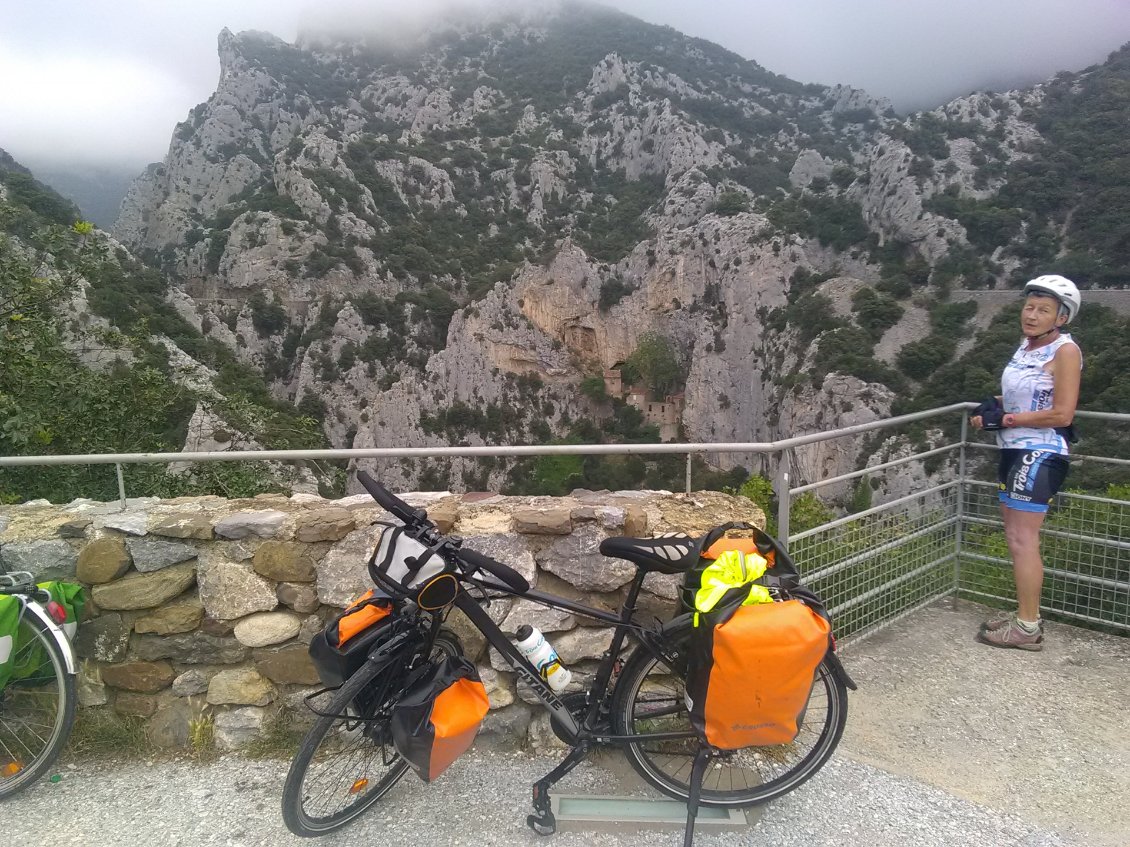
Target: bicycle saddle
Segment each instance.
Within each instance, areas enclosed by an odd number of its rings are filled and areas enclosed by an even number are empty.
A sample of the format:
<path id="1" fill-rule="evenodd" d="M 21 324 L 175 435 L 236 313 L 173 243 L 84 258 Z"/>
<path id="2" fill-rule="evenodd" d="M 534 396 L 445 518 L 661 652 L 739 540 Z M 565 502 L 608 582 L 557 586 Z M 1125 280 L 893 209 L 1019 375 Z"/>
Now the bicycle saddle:
<path id="1" fill-rule="evenodd" d="M 699 554 L 699 540 L 682 533 L 667 533 L 654 538 L 644 538 L 617 536 L 606 538 L 599 544 L 599 551 L 604 556 L 620 558 L 632 562 L 645 571 L 656 571 L 667 574 L 682 573 L 688 570 L 698 562 Z"/>

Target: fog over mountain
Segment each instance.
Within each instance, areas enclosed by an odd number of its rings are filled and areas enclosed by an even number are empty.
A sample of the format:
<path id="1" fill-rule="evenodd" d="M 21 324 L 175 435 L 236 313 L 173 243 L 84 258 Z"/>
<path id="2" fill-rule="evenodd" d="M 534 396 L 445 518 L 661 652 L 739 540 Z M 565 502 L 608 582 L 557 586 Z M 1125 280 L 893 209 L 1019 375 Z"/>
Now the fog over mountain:
<path id="1" fill-rule="evenodd" d="M 536 11 L 553 3 L 515 0 L 422 0 L 405 13 L 403 4 L 354 0 L 245 0 L 239 3 L 199 0 L 190 4 L 154 4 L 141 0 L 73 2 L 48 0 L 32 4 L 11 4 L 0 37 L 0 76 L 19 83 L 0 87 L 0 144 L 32 168 L 88 165 L 139 168 L 165 155 L 173 125 L 214 90 L 219 69 L 214 44 L 221 28 L 265 30 L 292 42 L 303 29 L 329 26 L 382 29 L 451 17 L 461 11 L 515 7 Z M 713 41 L 772 70 L 803 82 L 850 84 L 891 100 L 899 111 L 933 107 L 974 89 L 1003 89 L 1037 82 L 1061 70 L 1077 70 L 1100 61 L 1130 37 L 1130 4 L 1117 0 L 1001 0 L 990 4 L 968 0 L 932 5 L 883 0 L 836 4 L 815 0 L 720 0 L 707 6 L 687 0 L 613 0 L 609 5 L 658 24 Z"/>

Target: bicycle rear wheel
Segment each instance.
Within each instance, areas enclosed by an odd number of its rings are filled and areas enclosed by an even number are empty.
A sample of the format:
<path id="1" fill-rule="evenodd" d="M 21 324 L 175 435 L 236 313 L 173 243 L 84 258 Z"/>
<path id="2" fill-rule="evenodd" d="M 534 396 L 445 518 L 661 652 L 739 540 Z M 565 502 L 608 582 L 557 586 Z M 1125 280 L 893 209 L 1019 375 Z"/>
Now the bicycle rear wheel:
<path id="1" fill-rule="evenodd" d="M 704 777 L 700 802 L 706 806 L 743 807 L 762 803 L 791 791 L 817 772 L 830 757 L 842 735 L 847 715 L 847 692 L 826 661 L 817 670 L 800 731 L 791 744 L 751 747 L 721 753 L 712 758 Z M 685 698 L 686 659 L 692 630 L 689 620 L 672 624 L 666 634 L 671 650 L 669 663 L 655 657 L 641 645 L 625 664 L 613 694 L 612 713 L 614 732 L 625 735 L 692 730 Z M 688 798 L 691 770 L 699 744 L 697 737 L 684 740 L 643 740 L 626 744 L 624 750 L 633 768 L 654 787 L 671 797 L 682 800 Z"/>
<path id="2" fill-rule="evenodd" d="M 290 768 L 283 791 L 282 812 L 288 830 L 304 838 L 324 835 L 344 827 L 385 796 L 407 771 L 408 765 L 393 748 L 389 726 L 392 707 L 399 698 L 409 671 L 425 659 L 423 641 L 383 665 L 366 662 L 328 701 L 317 706 L 323 712 L 305 738 Z M 455 634 L 441 630 L 429 659 L 462 655 L 462 648 Z"/>
<path id="3" fill-rule="evenodd" d="M 5 799 L 28 787 L 50 769 L 62 751 L 74 722 L 76 697 L 74 676 L 68 674 L 61 648 L 40 621 L 23 609 L 15 637 L 12 659 L 13 675 L 0 693 L 0 799 Z"/>

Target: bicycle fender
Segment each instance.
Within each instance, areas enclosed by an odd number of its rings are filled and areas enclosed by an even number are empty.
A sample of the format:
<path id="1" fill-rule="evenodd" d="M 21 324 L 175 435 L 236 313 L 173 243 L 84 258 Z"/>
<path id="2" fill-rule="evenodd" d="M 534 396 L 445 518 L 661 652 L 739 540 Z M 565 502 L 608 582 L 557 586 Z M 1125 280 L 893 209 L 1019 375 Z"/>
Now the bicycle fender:
<path id="1" fill-rule="evenodd" d="M 830 648 L 825 657 L 836 678 L 844 684 L 846 688 L 853 691 L 857 690 L 857 684 L 851 679 L 839 658 Z"/>
<path id="2" fill-rule="evenodd" d="M 78 672 L 73 648 L 63 629 L 53 620 L 47 610 L 37 603 L 33 602 L 27 602 L 24 607 L 36 616 L 42 623 L 45 629 L 49 631 L 59 647 L 63 658 L 67 674 L 74 675 Z"/>

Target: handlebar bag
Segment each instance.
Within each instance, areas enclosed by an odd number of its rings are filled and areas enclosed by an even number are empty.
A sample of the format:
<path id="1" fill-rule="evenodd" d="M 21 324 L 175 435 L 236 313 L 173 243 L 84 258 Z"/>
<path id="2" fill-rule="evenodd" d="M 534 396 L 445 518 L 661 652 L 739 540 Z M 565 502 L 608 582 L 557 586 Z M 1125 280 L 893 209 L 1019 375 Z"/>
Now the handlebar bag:
<path id="1" fill-rule="evenodd" d="M 489 707 L 486 691 L 472 662 L 464 657 L 447 657 L 423 667 L 410 678 L 403 695 L 391 713 L 391 733 L 395 748 L 426 783 L 434 780 L 471 746 Z"/>
<path id="2" fill-rule="evenodd" d="M 409 535 L 402 525 L 379 522 L 384 528 L 368 565 L 371 578 L 379 585 L 401 596 L 407 596 L 423 586 L 434 577 L 450 570 L 441 556 L 435 551 Z"/>
<path id="3" fill-rule="evenodd" d="M 352 603 L 339 615 L 331 620 L 312 640 L 309 647 L 309 654 L 323 684 L 328 687 L 339 687 L 364 664 L 372 646 L 378 641 L 386 637 L 392 621 L 390 617 L 392 608 L 387 598 L 377 596 L 371 589 Z"/>

